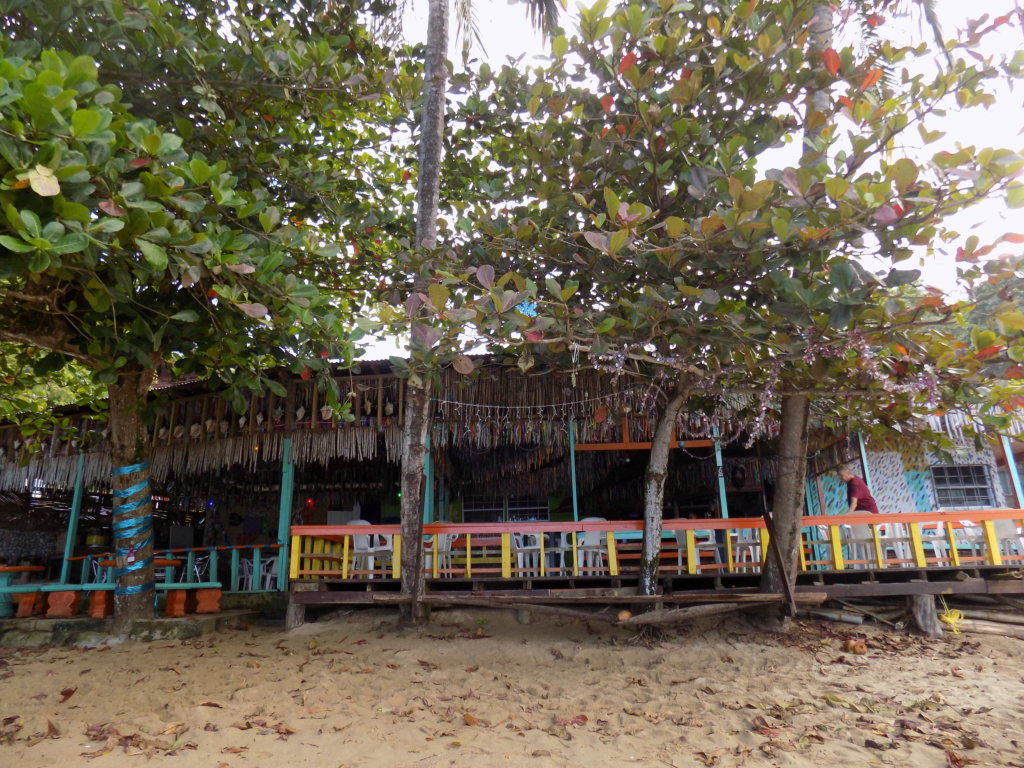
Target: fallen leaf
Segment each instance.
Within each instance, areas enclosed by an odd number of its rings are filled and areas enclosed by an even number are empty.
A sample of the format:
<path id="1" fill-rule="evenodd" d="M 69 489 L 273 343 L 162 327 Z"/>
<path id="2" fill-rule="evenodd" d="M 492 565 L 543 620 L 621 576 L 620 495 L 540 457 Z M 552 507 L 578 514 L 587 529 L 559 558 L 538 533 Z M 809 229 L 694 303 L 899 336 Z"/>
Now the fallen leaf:
<path id="1" fill-rule="evenodd" d="M 588 717 L 584 714 L 580 714 L 574 717 L 566 719 L 566 718 L 555 717 L 555 722 L 557 725 L 566 726 L 570 725 L 581 726 L 588 722 Z"/>
<path id="2" fill-rule="evenodd" d="M 225 747 L 220 751 L 223 753 L 231 753 L 238 754 L 247 751 L 248 747 Z"/>
<path id="3" fill-rule="evenodd" d="M 60 693 L 61 697 L 58 703 L 63 703 L 67 701 L 76 691 L 77 687 L 72 688 L 67 688 L 63 689 Z"/>
<path id="4" fill-rule="evenodd" d="M 466 725 L 471 726 L 475 726 L 480 724 L 480 719 L 469 713 L 464 713 L 463 716 Z"/>
<path id="5" fill-rule="evenodd" d="M 199 706 L 211 707 L 216 708 L 223 708 L 223 705 L 212 701 L 204 701 L 199 704 Z"/>

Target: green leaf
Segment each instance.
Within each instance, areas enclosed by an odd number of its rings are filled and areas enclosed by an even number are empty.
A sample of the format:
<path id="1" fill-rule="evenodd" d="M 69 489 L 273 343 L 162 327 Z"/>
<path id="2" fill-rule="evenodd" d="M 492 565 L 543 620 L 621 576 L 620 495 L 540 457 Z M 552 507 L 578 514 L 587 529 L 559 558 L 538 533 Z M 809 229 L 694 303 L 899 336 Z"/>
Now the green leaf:
<path id="1" fill-rule="evenodd" d="M 18 253 L 26 253 L 35 250 L 34 247 L 17 238 L 7 235 L 0 235 L 0 244 L 12 251 Z"/>
<path id="2" fill-rule="evenodd" d="M 51 197 L 60 194 L 61 189 L 60 184 L 53 170 L 41 165 L 36 165 L 34 169 L 28 171 L 27 177 L 33 191 L 40 196 L 45 197 Z"/>
<path id="3" fill-rule="evenodd" d="M 443 311 L 450 297 L 450 290 L 446 287 L 437 283 L 431 283 L 428 287 L 427 292 L 430 299 L 431 303 L 438 312 Z"/>
<path id="4" fill-rule="evenodd" d="M 161 270 L 166 269 L 168 262 L 168 256 L 165 250 L 160 246 L 141 238 L 135 238 L 135 242 L 145 259 L 154 269 Z"/>
<path id="5" fill-rule="evenodd" d="M 603 191 L 603 195 L 608 217 L 611 220 L 615 220 L 618 214 L 620 203 L 618 196 L 609 187 L 604 187 Z"/>
<path id="6" fill-rule="evenodd" d="M 31 272 L 36 273 L 40 273 L 46 270 L 50 265 L 50 257 L 45 251 L 36 251 L 29 259 L 28 267 Z"/>
<path id="7" fill-rule="evenodd" d="M 189 323 L 193 323 L 199 320 L 198 313 L 194 310 L 189 309 L 187 310 L 182 310 L 170 316 L 171 321 L 172 320 Z"/>
<path id="8" fill-rule="evenodd" d="M 96 131 L 100 126 L 101 122 L 101 118 L 100 114 L 92 110 L 86 109 L 79 109 L 72 114 L 71 123 L 71 134 L 78 137 L 90 135 Z"/>
<path id="9" fill-rule="evenodd" d="M 1008 207 L 1013 208 L 1017 208 L 1024 207 L 1024 184 L 1018 183 L 1013 183 L 1007 189 L 1007 194 L 1006 198 Z"/>
<path id="10" fill-rule="evenodd" d="M 567 53 L 569 45 L 568 41 L 564 35 L 560 35 L 552 41 L 552 49 L 555 56 L 561 58 Z"/>
<path id="11" fill-rule="evenodd" d="M 665 219 L 666 230 L 669 236 L 674 239 L 679 237 L 686 231 L 686 223 L 682 218 L 675 216 L 670 216 Z"/>

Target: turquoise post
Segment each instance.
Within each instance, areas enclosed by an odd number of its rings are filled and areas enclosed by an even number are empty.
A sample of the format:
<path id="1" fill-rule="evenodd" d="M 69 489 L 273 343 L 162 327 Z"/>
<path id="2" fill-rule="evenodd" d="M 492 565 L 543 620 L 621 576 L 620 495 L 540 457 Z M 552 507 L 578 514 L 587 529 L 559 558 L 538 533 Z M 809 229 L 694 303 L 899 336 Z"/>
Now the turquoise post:
<path id="1" fill-rule="evenodd" d="M 239 568 L 240 562 L 239 549 L 236 547 L 232 547 L 231 551 L 230 572 L 230 588 L 232 592 L 237 592 L 239 588 Z"/>
<path id="2" fill-rule="evenodd" d="M 253 547 L 252 564 L 252 578 L 250 586 L 250 591 L 261 591 L 262 586 L 260 578 L 261 568 L 261 553 L 262 548 L 258 546 Z"/>
<path id="3" fill-rule="evenodd" d="M 714 427 L 713 432 L 715 459 L 717 470 L 720 511 L 721 517 L 726 520 L 729 517 L 726 487 L 726 481 L 724 475 L 724 465 L 721 447 L 718 437 L 718 430 Z M 682 441 L 679 442 L 681 447 Z"/>
<path id="4" fill-rule="evenodd" d="M 67 584 L 70 566 L 70 559 L 73 555 L 84 492 L 84 454 L 79 454 L 78 459 L 71 507 L 60 575 L 60 584 Z"/>
<path id="5" fill-rule="evenodd" d="M 1013 491 L 1015 497 L 1016 507 L 1020 509 L 1024 508 L 1024 491 L 1022 491 L 1022 487 L 1020 475 L 1017 467 L 1010 439 L 1005 435 L 1000 435 L 1000 441 Z"/>
<path id="6" fill-rule="evenodd" d="M 867 453 L 862 433 L 858 433 L 858 446 L 863 472 L 863 479 L 869 490 L 874 488 L 873 487 Z"/>
<path id="7" fill-rule="evenodd" d="M 278 550 L 278 563 L 277 586 L 278 591 L 286 591 L 287 587 L 291 513 L 294 489 L 294 464 L 291 438 L 283 438 L 282 476 L 279 513 L 278 540 L 280 546 Z"/>
<path id="8" fill-rule="evenodd" d="M 577 492 L 576 459 L 576 452 L 575 448 L 576 440 L 574 422 L 571 418 L 569 424 L 570 465 L 573 520 L 578 522 L 579 518 Z"/>
<path id="9" fill-rule="evenodd" d="M 433 512 L 433 461 L 431 453 L 430 434 L 428 430 L 425 439 L 424 474 L 425 478 L 425 484 L 423 498 L 423 517 L 424 523 L 433 523 Z"/>

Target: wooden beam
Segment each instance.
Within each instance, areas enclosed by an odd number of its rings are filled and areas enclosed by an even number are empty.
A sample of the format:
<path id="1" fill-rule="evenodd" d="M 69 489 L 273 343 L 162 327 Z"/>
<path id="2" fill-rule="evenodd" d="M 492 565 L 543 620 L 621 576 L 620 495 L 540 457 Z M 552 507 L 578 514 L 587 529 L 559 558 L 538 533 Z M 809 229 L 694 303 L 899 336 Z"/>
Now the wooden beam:
<path id="1" fill-rule="evenodd" d="M 595 443 L 575 444 L 575 451 L 598 451 L 621 450 L 649 450 L 651 447 L 651 442 L 620 442 L 616 443 Z M 670 446 L 672 448 L 708 448 L 713 447 L 715 441 L 709 440 L 690 440 L 686 441 L 673 441 Z"/>

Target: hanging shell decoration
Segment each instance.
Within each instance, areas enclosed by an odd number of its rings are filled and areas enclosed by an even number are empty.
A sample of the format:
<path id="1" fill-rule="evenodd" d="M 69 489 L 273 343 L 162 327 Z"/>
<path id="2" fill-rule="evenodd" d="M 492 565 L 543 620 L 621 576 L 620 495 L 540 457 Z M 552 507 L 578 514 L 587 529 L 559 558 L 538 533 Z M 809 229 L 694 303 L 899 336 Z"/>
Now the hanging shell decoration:
<path id="1" fill-rule="evenodd" d="M 384 414 L 387 416 L 391 416 L 394 412 L 394 406 L 390 401 L 386 401 L 384 408 Z"/>
<path id="2" fill-rule="evenodd" d="M 243 415 L 239 417 L 238 422 L 239 429 L 243 429 L 247 422 L 247 419 L 245 415 Z"/>
<path id="3" fill-rule="evenodd" d="M 306 414 L 306 409 L 301 404 L 296 411 L 296 421 L 301 422 Z"/>
<path id="4" fill-rule="evenodd" d="M 167 438 L 169 431 L 166 426 L 162 426 L 158 431 L 157 435 L 159 440 L 164 440 Z"/>
<path id="5" fill-rule="evenodd" d="M 178 439 L 182 438 L 185 434 L 185 427 L 179 424 L 175 426 L 172 433 L 174 438 Z"/>
<path id="6" fill-rule="evenodd" d="M 363 404 L 363 410 L 365 415 L 369 417 L 372 413 L 373 407 L 374 404 L 370 398 L 365 398 Z"/>
<path id="7" fill-rule="evenodd" d="M 257 427 L 262 426 L 265 420 L 265 418 L 262 412 L 258 412 L 255 417 Z"/>
<path id="8" fill-rule="evenodd" d="M 333 410 L 332 406 L 328 405 L 323 405 L 320 409 L 320 413 L 322 421 L 328 421 L 332 419 L 333 414 Z"/>
<path id="9" fill-rule="evenodd" d="M 201 437 L 202 431 L 202 426 L 198 423 L 195 422 L 190 425 L 189 430 L 189 435 L 191 439 L 197 439 Z"/>
<path id="10" fill-rule="evenodd" d="M 214 434 L 217 424 L 214 418 L 208 418 L 205 422 L 205 427 L 207 434 Z"/>
<path id="11" fill-rule="evenodd" d="M 220 419 L 219 426 L 221 435 L 227 435 L 230 429 L 230 422 L 226 419 Z"/>

